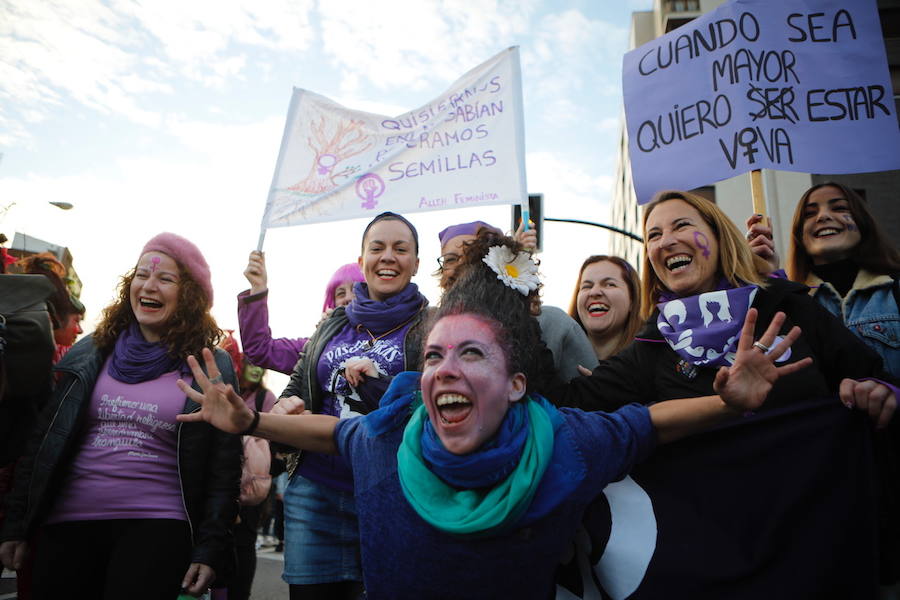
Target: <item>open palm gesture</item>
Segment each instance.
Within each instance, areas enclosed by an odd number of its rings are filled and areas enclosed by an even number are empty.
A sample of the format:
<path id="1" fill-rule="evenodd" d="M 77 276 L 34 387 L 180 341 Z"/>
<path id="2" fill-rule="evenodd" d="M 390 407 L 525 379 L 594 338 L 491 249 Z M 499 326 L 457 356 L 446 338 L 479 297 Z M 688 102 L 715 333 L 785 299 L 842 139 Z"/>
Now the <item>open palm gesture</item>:
<path id="1" fill-rule="evenodd" d="M 716 375 L 713 386 L 715 391 L 729 407 L 741 411 L 754 411 L 762 405 L 775 382 L 781 377 L 798 371 L 812 364 L 812 359 L 808 357 L 796 362 L 780 366 L 775 366 L 775 361 L 785 353 L 799 336 L 801 332 L 799 327 L 793 327 L 780 343 L 772 347 L 779 331 L 785 320 L 785 315 L 782 311 L 777 313 L 764 333 L 758 341 L 754 341 L 754 332 L 758 315 L 757 310 L 752 308 L 747 313 L 738 343 L 735 361 L 730 367 L 722 367 Z"/>
<path id="2" fill-rule="evenodd" d="M 201 410 L 192 413 L 177 415 L 177 419 L 182 422 L 206 421 L 218 429 L 230 433 L 238 433 L 246 430 L 253 421 L 254 415 L 231 385 L 224 383 L 212 353 L 208 348 L 203 348 L 202 353 L 209 377 L 204 373 L 195 357 L 189 355 L 187 362 L 195 379 L 202 391 L 198 392 L 182 380 L 178 379 L 178 386 L 190 399 L 201 405 Z"/>

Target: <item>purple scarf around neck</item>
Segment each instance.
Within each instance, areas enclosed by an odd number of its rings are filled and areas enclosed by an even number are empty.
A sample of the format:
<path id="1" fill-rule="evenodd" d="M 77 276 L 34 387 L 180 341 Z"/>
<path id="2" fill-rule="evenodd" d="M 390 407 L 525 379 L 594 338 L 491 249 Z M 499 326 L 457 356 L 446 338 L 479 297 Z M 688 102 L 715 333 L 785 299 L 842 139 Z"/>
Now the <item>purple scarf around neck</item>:
<path id="1" fill-rule="evenodd" d="M 758 289 L 756 285 L 734 288 L 726 282 L 716 290 L 693 296 L 681 297 L 661 297 L 662 302 L 658 304 L 659 313 L 657 324 L 659 331 L 673 350 L 684 360 L 694 365 L 716 367 L 733 365 L 737 344 L 746 314 L 752 304 Z"/>
<path id="2" fill-rule="evenodd" d="M 119 382 L 134 384 L 155 379 L 165 373 L 178 370 L 184 375 L 190 374 L 185 361 L 171 356 L 165 345 L 159 342 L 147 342 L 142 334 L 137 323 L 133 322 L 117 338 L 108 369 L 108 374 Z"/>
<path id="3" fill-rule="evenodd" d="M 367 284 L 358 281 L 354 286 L 355 298 L 345 309 L 351 325 L 355 327 L 361 325 L 376 335 L 387 331 L 410 319 L 429 302 L 419 291 L 416 284 L 410 283 L 399 293 L 383 301 L 377 301 L 370 299 Z"/>

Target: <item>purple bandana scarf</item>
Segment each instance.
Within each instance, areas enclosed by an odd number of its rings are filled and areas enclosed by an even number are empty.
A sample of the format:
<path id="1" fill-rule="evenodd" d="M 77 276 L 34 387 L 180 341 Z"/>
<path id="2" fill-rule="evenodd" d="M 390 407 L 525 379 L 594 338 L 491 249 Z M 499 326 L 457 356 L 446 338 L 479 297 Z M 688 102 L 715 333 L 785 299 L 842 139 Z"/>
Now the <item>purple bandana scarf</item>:
<path id="1" fill-rule="evenodd" d="M 145 340 L 136 322 L 131 324 L 117 338 L 108 369 L 108 374 L 119 382 L 133 384 L 153 380 L 165 373 L 178 370 L 184 375 L 190 373 L 184 360 L 170 356 L 164 344 L 157 342 L 149 342 Z"/>
<path id="2" fill-rule="evenodd" d="M 688 297 L 676 298 L 659 303 L 658 329 L 669 345 L 682 358 L 693 365 L 716 367 L 733 365 L 737 344 L 746 314 L 755 297 L 758 287 L 752 284 L 746 287 L 719 290 Z"/>

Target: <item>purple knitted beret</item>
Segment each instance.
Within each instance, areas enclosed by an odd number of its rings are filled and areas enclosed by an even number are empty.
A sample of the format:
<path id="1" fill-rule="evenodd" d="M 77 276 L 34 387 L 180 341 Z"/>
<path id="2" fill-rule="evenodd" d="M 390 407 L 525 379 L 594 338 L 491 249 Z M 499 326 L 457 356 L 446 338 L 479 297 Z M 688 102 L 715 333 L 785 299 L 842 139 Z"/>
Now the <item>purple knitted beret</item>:
<path id="1" fill-rule="evenodd" d="M 464 223 L 450 226 L 446 228 L 439 233 L 439 239 L 442 247 L 451 239 L 460 235 L 477 235 L 478 231 L 483 228 L 493 231 L 499 235 L 503 235 L 500 230 L 482 221 L 475 221 L 468 223 Z"/>
<path id="2" fill-rule="evenodd" d="M 187 239 L 172 233 L 165 232 L 159 234 L 146 243 L 142 250 L 141 255 L 154 251 L 163 253 L 172 258 L 189 273 L 191 277 L 205 292 L 211 307 L 213 302 L 213 290 L 209 265 L 197 246 Z"/>

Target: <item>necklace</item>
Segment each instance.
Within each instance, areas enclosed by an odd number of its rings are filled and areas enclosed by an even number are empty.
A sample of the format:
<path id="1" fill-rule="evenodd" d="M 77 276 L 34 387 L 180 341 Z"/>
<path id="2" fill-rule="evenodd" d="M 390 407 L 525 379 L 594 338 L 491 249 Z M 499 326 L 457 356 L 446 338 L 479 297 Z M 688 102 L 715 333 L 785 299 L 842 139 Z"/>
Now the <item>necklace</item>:
<path id="1" fill-rule="evenodd" d="M 356 326 L 356 330 L 359 332 L 365 331 L 371 339 L 364 342 L 366 349 L 372 349 L 377 341 L 400 329 L 412 321 L 418 315 L 420 311 L 416 311 L 411 317 L 389 330 L 377 336 L 376 336 L 367 328 L 361 323 Z"/>

